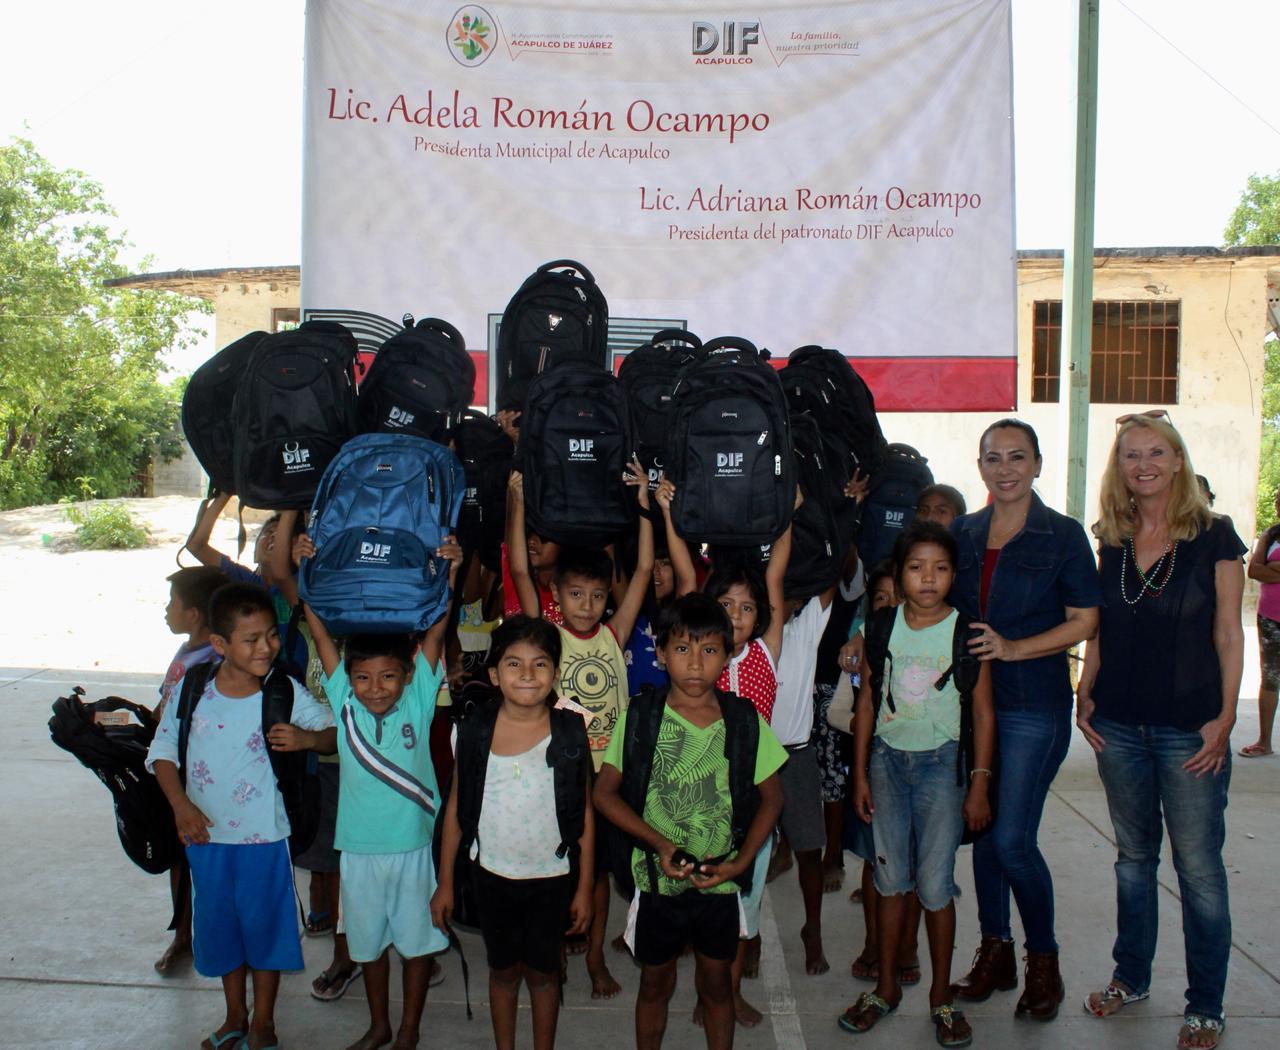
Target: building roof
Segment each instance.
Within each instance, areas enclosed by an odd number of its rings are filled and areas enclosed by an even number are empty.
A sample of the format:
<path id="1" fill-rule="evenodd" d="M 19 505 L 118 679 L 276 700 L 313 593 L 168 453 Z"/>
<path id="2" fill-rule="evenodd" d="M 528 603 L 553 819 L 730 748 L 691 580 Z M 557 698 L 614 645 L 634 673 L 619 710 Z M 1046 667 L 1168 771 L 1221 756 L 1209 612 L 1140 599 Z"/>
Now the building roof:
<path id="1" fill-rule="evenodd" d="M 146 290 L 151 289 L 169 291 L 213 301 L 219 292 L 229 284 L 282 284 L 297 285 L 300 277 L 300 266 L 296 265 L 238 267 L 198 270 L 181 270 L 131 275 L 104 282 L 106 287 L 114 287 Z"/>
<path id="2" fill-rule="evenodd" d="M 1197 246 L 1107 247 L 1094 248 L 1094 259 L 1117 259 L 1148 260 L 1166 258 L 1204 258 L 1228 260 L 1255 257 L 1280 257 L 1280 245 L 1236 246 L 1229 247 Z M 1063 249 L 1024 249 L 1017 252 L 1018 260 L 1058 260 L 1064 257 Z"/>

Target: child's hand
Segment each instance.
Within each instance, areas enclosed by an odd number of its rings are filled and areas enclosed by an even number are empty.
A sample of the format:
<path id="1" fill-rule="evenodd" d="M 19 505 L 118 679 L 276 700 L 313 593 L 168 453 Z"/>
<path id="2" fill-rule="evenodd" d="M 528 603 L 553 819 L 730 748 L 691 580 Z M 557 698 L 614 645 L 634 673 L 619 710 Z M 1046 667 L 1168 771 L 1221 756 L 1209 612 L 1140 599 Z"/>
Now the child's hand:
<path id="1" fill-rule="evenodd" d="M 625 483 L 629 486 L 637 486 L 637 501 L 639 506 L 644 509 L 649 509 L 649 489 L 647 472 L 636 457 L 633 457 L 623 475 Z"/>
<path id="2" fill-rule="evenodd" d="M 804 502 L 804 497 L 798 483 L 796 487 L 794 506 L 793 510 L 798 511 Z"/>
<path id="3" fill-rule="evenodd" d="M 677 847 L 669 842 L 665 842 L 658 852 L 662 873 L 669 878 L 682 881 L 688 878 L 693 869 L 692 865 L 685 863 L 678 864 L 672 859 Z"/>
<path id="4" fill-rule="evenodd" d="M 302 559 L 315 556 L 317 549 L 314 543 L 307 533 L 303 532 L 298 534 L 294 539 L 291 554 L 292 560 L 295 567 L 299 566 Z"/>
<path id="5" fill-rule="evenodd" d="M 569 936 L 585 934 L 590 927 L 594 912 L 592 887 L 589 886 L 576 892 L 569 907 L 570 925 L 566 931 Z"/>
<path id="6" fill-rule="evenodd" d="M 449 562 L 449 585 L 452 590 L 456 581 L 457 574 L 462 563 L 464 555 L 463 551 L 456 538 L 453 534 L 449 534 L 444 539 L 442 543 L 436 550 L 435 554 Z"/>
<path id="7" fill-rule="evenodd" d="M 180 841 L 187 845 L 203 845 L 209 842 L 208 828 L 213 826 L 213 822 L 193 803 L 188 799 L 175 810 L 174 815 L 176 828 Z"/>
<path id="8" fill-rule="evenodd" d="M 853 791 L 852 801 L 855 814 L 865 823 L 871 824 L 874 809 L 869 784 L 865 776 L 861 776 L 856 779 Z"/>
<path id="9" fill-rule="evenodd" d="M 516 424 L 523 413 L 519 410 L 508 409 L 497 412 L 496 419 L 506 436 L 514 443 L 519 440 L 519 430 Z"/>
<path id="10" fill-rule="evenodd" d="M 868 492 L 870 479 L 868 475 L 862 473 L 860 469 L 855 468 L 854 474 L 844 488 L 843 493 L 846 498 L 852 499 L 859 503 L 864 501 Z"/>
<path id="11" fill-rule="evenodd" d="M 432 922 L 435 927 L 443 932 L 448 933 L 455 903 L 452 887 L 441 884 L 437 888 L 430 901 L 429 905 Z"/>
<path id="12" fill-rule="evenodd" d="M 308 750 L 312 747 L 312 736 L 311 732 L 289 723 L 276 723 L 271 728 L 266 736 L 273 750 L 285 752 Z"/>
<path id="13" fill-rule="evenodd" d="M 521 472 L 517 471 L 511 471 L 508 482 L 508 492 L 511 497 L 522 503 L 523 503 L 523 478 Z"/>
<path id="14" fill-rule="evenodd" d="M 690 880 L 697 889 L 704 890 L 718 885 L 723 882 L 735 879 L 745 871 L 748 863 L 754 858 L 744 858 L 740 855 L 733 859 L 714 864 L 704 863 L 691 873 Z"/>
<path id="15" fill-rule="evenodd" d="M 660 482 L 654 495 L 657 502 L 660 507 L 664 512 L 669 513 L 671 508 L 671 504 L 676 494 L 676 488 L 673 482 L 668 478 L 664 476 Z"/>
<path id="16" fill-rule="evenodd" d="M 976 832 L 986 827 L 992 821 L 992 816 L 985 775 L 981 775 L 973 778 L 961 811 L 968 829 Z"/>

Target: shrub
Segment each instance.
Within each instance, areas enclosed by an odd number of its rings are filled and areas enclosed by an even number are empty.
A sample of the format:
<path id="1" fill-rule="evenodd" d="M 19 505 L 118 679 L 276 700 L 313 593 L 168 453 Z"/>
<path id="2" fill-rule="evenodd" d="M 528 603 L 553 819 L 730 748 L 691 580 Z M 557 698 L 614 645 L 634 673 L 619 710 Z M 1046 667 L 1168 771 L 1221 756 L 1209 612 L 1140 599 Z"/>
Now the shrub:
<path id="1" fill-rule="evenodd" d="M 86 508 L 69 506 L 66 511 L 67 519 L 77 525 L 76 537 L 80 547 L 87 550 L 112 549 L 134 549 L 147 546 L 150 540 L 147 530 L 135 520 L 124 505 L 116 503 L 101 503 Z"/>

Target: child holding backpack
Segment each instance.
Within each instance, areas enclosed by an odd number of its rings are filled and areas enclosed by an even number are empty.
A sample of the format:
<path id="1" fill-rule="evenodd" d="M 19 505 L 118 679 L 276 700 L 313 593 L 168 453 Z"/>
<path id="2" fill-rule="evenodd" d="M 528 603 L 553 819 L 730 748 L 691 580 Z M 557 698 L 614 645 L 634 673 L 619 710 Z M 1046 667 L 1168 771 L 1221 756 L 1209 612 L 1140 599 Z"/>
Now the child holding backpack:
<path id="1" fill-rule="evenodd" d="M 431 956 L 448 949 L 447 937 L 434 926 L 424 905 L 437 887 L 431 846 L 439 795 L 429 744 L 430 729 L 444 672 L 441 656 L 448 617 L 444 615 L 427 631 L 419 646 L 410 634 L 353 635 L 347 638 L 343 658 L 322 619 L 304 602 L 303 607 L 325 673 L 324 688 L 342 724 L 337 743 L 340 762 L 338 815 L 333 847 L 340 852 L 340 891 L 343 922 L 350 959 L 363 967 L 371 1026 L 350 1050 L 374 1050 L 392 1040 L 389 1012 L 390 948 L 394 945 L 402 960 L 403 1014 L 393 1045 L 399 1050 L 416 1046 L 431 973 Z M 449 535 L 435 553 L 449 562 L 449 586 L 452 590 L 463 554 L 453 537 Z M 301 557 L 316 556 L 315 544 L 304 533 L 295 545 Z"/>
<path id="2" fill-rule="evenodd" d="M 274 608 L 265 591 L 247 584 L 227 584 L 212 595 L 209 611 L 210 641 L 221 661 L 212 672 L 205 664 L 188 671 L 178 701 L 167 703 L 146 761 L 173 808 L 176 828 L 185 845 L 193 883 L 195 967 L 202 975 L 221 978 L 226 1007 L 225 1020 L 202 1044 L 206 1050 L 236 1047 L 242 1039 L 251 1050 L 275 1046 L 274 1007 L 281 971 L 303 967 L 289 845 L 291 825 L 268 752 L 333 751 L 336 734 L 330 712 L 296 682 L 284 681 L 292 707 L 289 721 L 266 725 L 267 693 L 278 696 L 275 662 L 280 646 Z M 254 989 L 252 1025 L 249 1016 L 246 983 L 251 974 Z"/>
<path id="3" fill-rule="evenodd" d="M 478 918 L 490 967 L 490 1007 L 495 1043 L 499 1050 L 514 1049 L 520 983 L 528 985 L 532 1008 L 534 1047 L 545 1050 L 553 1045 L 560 1001 L 559 972 L 564 934 L 585 932 L 592 921 L 594 825 L 590 795 L 591 759 L 584 721 L 574 712 L 553 707 L 561 647 L 557 628 L 540 619 L 515 615 L 493 632 L 489 676 L 501 697 L 467 715 L 459 724 L 455 772 L 442 827 L 438 886 L 430 902 L 432 922 L 445 931 L 456 910 L 469 922 Z M 477 915 L 467 916 L 465 902 L 472 902 Z"/>
<path id="4" fill-rule="evenodd" d="M 731 969 L 739 948 L 739 891 L 751 889 L 753 860 L 767 840 L 781 811 L 782 791 L 777 772 L 787 757 L 758 713 L 747 702 L 715 687 L 729 656 L 734 632 L 723 609 L 708 595 L 691 594 L 675 600 L 660 616 L 657 642 L 671 679 L 669 689 L 645 691 L 633 698 L 607 750 L 593 798 L 628 843 L 629 864 L 615 864 L 615 875 L 635 886 L 627 927 L 629 944 L 643 971 L 636 1006 L 636 1044 L 648 1050 L 661 1046 L 679 955 L 692 946 L 708 1047 L 731 1047 L 735 1021 Z"/>
<path id="5" fill-rule="evenodd" d="M 878 894 L 879 973 L 875 990 L 861 995 L 838 1020 L 842 1029 L 864 1033 L 899 1005 L 898 953 L 906 895 L 914 890 L 924 908 L 931 960 L 930 1014 L 938 1044 L 947 1048 L 970 1045 L 973 1033 L 963 1014 L 951 1005 L 950 972 L 955 930 L 954 858 L 966 826 L 976 832 L 992 820 L 988 792 L 994 745 L 994 719 L 989 664 L 955 657 L 966 652 L 967 625 L 946 602 L 957 562 L 957 545 L 948 530 L 935 523 L 916 521 L 906 528 L 894 547 L 894 571 L 903 606 L 879 611 L 867 627 L 866 665 L 855 710 L 854 810 L 860 818 L 871 825 L 876 855 L 875 884 Z M 971 733 L 972 755 L 966 754 Z"/>

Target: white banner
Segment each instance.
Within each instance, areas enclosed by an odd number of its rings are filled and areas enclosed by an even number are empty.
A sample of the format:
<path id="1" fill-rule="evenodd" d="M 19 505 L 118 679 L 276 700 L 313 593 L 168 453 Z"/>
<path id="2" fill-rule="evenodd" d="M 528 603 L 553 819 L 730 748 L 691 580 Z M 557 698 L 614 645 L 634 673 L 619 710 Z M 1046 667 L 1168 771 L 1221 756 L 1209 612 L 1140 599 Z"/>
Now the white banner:
<path id="1" fill-rule="evenodd" d="M 536 265 L 557 258 L 577 258 L 591 269 L 609 301 L 611 341 L 622 352 L 656 328 L 685 325 L 702 336 L 741 335 L 781 356 L 802 343 L 833 345 L 854 359 L 885 409 L 1004 409 L 1015 404 L 1016 353 L 1009 0 L 858 0 L 842 3 L 703 7 L 673 2 L 626 7 L 573 0 L 456 5 L 404 0 L 308 0 L 302 298 L 305 312 L 353 311 L 397 321 L 404 312 L 443 317 L 459 327 L 482 366 L 507 299 Z M 370 318 L 369 339 L 385 327 Z"/>

